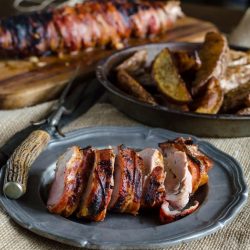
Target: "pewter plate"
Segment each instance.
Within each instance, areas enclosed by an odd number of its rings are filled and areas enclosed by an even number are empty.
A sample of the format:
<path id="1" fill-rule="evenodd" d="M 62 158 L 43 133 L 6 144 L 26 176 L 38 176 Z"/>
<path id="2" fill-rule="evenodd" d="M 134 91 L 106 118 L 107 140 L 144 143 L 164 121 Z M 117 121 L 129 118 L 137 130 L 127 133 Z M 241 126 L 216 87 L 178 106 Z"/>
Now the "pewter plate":
<path id="1" fill-rule="evenodd" d="M 40 235 L 72 246 L 105 249 L 122 249 L 135 248 L 143 249 L 158 248 L 185 242 L 206 236 L 220 229 L 235 217 L 246 202 L 247 198 L 247 188 L 240 165 L 237 161 L 208 143 L 193 137 L 194 141 L 198 144 L 201 150 L 214 160 L 214 168 L 209 172 L 210 179 L 209 184 L 200 189 L 196 197 L 201 203 L 200 208 L 192 214 L 176 222 L 165 225 L 159 225 L 158 215 L 154 213 L 136 216 L 112 214 L 108 214 L 104 222 L 96 223 L 87 223 L 73 217 L 69 219 L 48 213 L 46 209 L 47 190 L 54 174 L 55 163 L 59 155 L 69 146 L 76 145 L 83 147 L 90 145 L 100 148 L 112 145 L 124 144 L 138 149 L 148 147 L 157 147 L 158 143 L 181 136 L 188 137 L 190 136 L 161 129 L 153 129 L 146 127 L 101 127 L 83 129 L 67 134 L 66 138 L 52 140 L 47 148 L 33 164 L 30 174 L 27 193 L 20 200 L 10 200 L 3 196 L 1 188 L 0 199 L 1 206 L 5 209 L 12 219 L 25 228 Z M 3 169 L 1 175 L 1 187 L 3 182 Z"/>

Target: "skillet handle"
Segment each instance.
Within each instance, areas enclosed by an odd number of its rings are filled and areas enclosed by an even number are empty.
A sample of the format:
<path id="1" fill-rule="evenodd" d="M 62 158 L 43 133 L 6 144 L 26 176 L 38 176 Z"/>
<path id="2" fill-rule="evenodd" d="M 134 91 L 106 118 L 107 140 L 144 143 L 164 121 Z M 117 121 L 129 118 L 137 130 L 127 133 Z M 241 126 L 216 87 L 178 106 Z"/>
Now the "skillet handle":
<path id="1" fill-rule="evenodd" d="M 28 174 L 31 166 L 40 154 L 47 146 L 50 140 L 50 135 L 46 132 L 42 130 L 36 130 L 31 133 L 17 148 L 7 162 L 6 167 L 5 178 L 4 182 L 3 191 L 5 195 L 12 199 L 17 199 L 23 195 L 26 191 L 27 182 L 28 178 Z"/>

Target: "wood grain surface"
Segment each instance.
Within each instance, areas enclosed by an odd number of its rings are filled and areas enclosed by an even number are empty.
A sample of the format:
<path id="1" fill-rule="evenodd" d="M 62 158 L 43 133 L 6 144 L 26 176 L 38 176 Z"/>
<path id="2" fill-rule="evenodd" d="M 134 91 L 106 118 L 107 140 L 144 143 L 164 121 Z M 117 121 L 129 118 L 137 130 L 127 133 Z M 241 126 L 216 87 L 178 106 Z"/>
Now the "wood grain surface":
<path id="1" fill-rule="evenodd" d="M 99 60 L 113 53 L 114 51 L 110 49 L 94 49 L 96 50 L 82 52 L 76 55 L 53 56 L 41 58 L 28 58 L 24 60 L 16 60 L 5 58 L 0 59 L 0 109 L 15 109 L 30 106 L 57 98 L 65 85 L 74 74 L 77 65 L 80 65 L 79 73 L 81 77 L 94 71 L 95 67 Z M 205 34 L 209 31 L 213 31 L 218 29 L 211 23 L 189 17 L 185 17 L 177 21 L 173 28 L 169 30 L 166 34 L 150 39 L 142 39 L 138 40 L 132 39 L 129 41 L 128 46 L 138 45 L 155 42 L 180 41 L 198 42 L 203 41 Z"/>

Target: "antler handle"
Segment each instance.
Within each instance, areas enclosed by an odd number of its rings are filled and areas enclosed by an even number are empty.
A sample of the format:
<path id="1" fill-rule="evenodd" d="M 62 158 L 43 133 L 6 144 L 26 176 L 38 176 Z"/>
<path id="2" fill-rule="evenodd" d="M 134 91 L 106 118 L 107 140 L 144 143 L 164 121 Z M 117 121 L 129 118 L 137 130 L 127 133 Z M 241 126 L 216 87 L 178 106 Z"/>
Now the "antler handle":
<path id="1" fill-rule="evenodd" d="M 27 182 L 28 178 L 28 174 L 31 166 L 40 154 L 47 146 L 50 140 L 50 135 L 46 132 L 42 130 L 36 130 L 29 135 L 18 147 L 7 162 L 7 166 L 6 170 L 4 183 L 3 190 L 6 196 L 13 199 L 17 199 L 23 195 L 26 191 Z"/>

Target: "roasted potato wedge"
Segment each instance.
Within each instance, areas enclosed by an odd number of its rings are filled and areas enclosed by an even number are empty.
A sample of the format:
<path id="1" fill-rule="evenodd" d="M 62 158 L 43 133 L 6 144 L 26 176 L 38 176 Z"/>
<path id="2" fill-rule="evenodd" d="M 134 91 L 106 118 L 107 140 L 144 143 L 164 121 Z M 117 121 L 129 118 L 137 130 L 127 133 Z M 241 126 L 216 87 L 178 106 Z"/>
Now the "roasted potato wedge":
<path id="1" fill-rule="evenodd" d="M 219 81 L 214 77 L 212 77 L 208 82 L 206 91 L 200 102 L 198 107 L 195 111 L 196 113 L 213 114 L 217 114 L 221 107 L 223 102 L 224 96 L 222 89 L 221 89 Z"/>
<path id="2" fill-rule="evenodd" d="M 187 51 L 176 51 L 172 53 L 174 60 L 175 64 L 177 67 L 180 74 L 182 74 L 188 71 L 197 71 L 201 66 L 201 61 L 197 52 L 195 50 L 194 55 L 190 55 Z"/>
<path id="3" fill-rule="evenodd" d="M 199 54 L 202 64 L 196 75 L 196 77 L 193 83 L 192 90 L 192 95 L 195 96 L 201 92 L 205 89 L 209 79 L 212 77 L 219 79 L 223 76 L 226 70 L 228 64 L 229 58 L 229 50 L 226 38 L 222 35 L 218 33 L 214 32 L 210 32 L 206 34 L 205 41 L 200 49 Z"/>
<path id="4" fill-rule="evenodd" d="M 181 103 L 187 103 L 192 101 L 192 99 L 190 93 L 189 93 L 185 83 L 182 79 L 178 72 L 178 71 L 173 61 L 170 51 L 166 48 L 166 49 L 162 50 L 156 58 L 153 64 L 153 71 L 152 69 L 153 78 L 161 93 L 165 95 L 168 98 L 176 102 Z"/>
<path id="5" fill-rule="evenodd" d="M 145 65 L 147 60 L 147 55 L 148 55 L 146 50 L 140 50 L 127 59 L 122 63 L 118 66 L 116 68 L 117 72 L 119 70 L 124 70 L 128 73 L 131 74 L 136 73 L 142 69 Z"/>
<path id="6" fill-rule="evenodd" d="M 198 70 L 201 66 L 201 62 L 197 51 L 194 51 L 191 53 L 187 51 L 174 51 L 176 52 L 172 52 L 172 56 L 180 74 L 186 85 L 189 91 L 191 89 L 193 81 L 194 81 L 196 74 Z"/>
<path id="7" fill-rule="evenodd" d="M 225 94 L 224 100 L 222 108 L 222 112 L 223 112 L 227 113 L 231 111 L 235 111 L 243 106 L 244 108 L 245 104 L 244 102 L 245 102 L 247 98 L 250 93 L 250 80 L 248 83 L 242 84 L 236 88 L 235 88 L 231 90 Z"/>
<path id="8" fill-rule="evenodd" d="M 117 85 L 125 92 L 137 98 L 141 101 L 150 104 L 155 105 L 157 104 L 155 100 L 152 95 L 143 88 L 139 82 L 138 82 L 130 75 L 124 70 L 118 70 L 117 75 Z"/>

